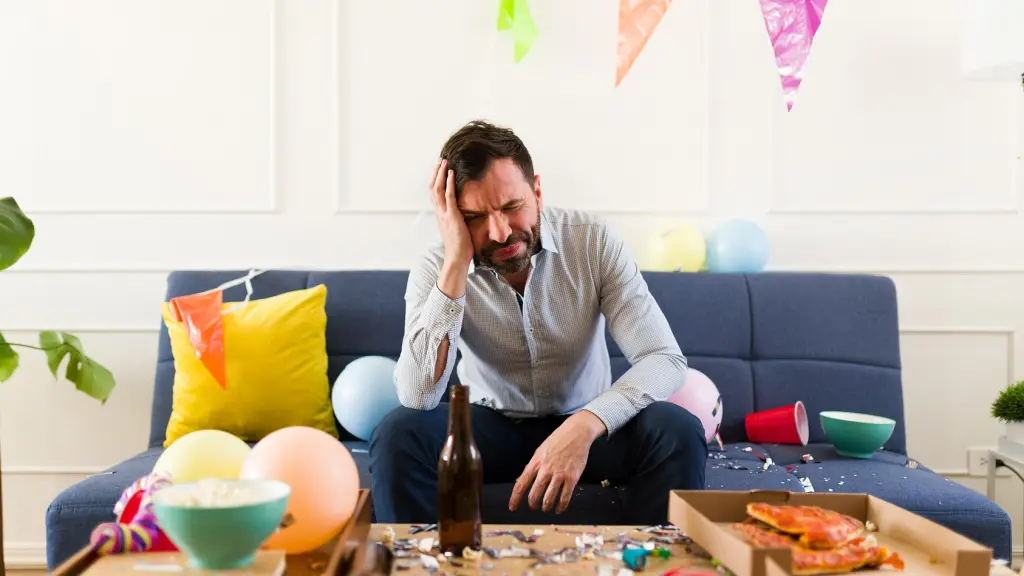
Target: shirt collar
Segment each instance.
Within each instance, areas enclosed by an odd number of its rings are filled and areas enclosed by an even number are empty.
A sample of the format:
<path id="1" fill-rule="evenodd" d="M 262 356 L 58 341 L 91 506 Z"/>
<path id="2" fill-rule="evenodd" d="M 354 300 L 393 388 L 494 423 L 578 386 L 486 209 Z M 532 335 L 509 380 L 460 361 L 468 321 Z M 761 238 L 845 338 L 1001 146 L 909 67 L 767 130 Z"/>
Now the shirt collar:
<path id="1" fill-rule="evenodd" d="M 537 253 L 531 256 L 531 262 L 535 267 L 537 258 L 540 254 L 546 251 L 556 254 L 560 252 L 560 247 L 558 239 L 555 235 L 546 213 L 542 209 L 540 217 L 540 235 L 541 237 L 540 248 Z M 477 270 L 476 257 L 474 256 L 470 261 L 468 271 L 471 275 Z M 481 270 L 491 271 L 491 269 L 485 266 L 479 266 Z"/>

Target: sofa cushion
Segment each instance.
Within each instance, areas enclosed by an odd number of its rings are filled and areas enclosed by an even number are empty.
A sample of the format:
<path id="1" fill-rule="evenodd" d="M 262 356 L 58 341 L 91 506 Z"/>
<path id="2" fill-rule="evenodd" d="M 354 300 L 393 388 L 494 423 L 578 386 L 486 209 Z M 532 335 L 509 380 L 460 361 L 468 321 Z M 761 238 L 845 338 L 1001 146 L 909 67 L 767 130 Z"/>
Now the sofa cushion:
<path id="1" fill-rule="evenodd" d="M 905 433 L 899 369 L 856 364 L 845 364 L 827 361 L 761 359 L 751 364 L 755 385 L 754 404 L 757 410 L 792 404 L 799 400 L 803 402 L 810 418 L 810 443 L 828 442 L 820 422 L 820 412 L 830 410 L 858 412 L 891 418 L 896 422 L 893 432 L 884 445 L 884 449 L 900 453 L 905 453 Z"/>
<path id="2" fill-rule="evenodd" d="M 174 361 L 167 329 L 161 320 L 158 344 L 158 365 L 154 382 L 149 447 L 163 446 L 166 436 L 166 431 L 173 405 Z M 209 290 L 248 274 L 249 270 L 220 270 L 216 271 L 174 271 L 168 276 L 165 300 Z M 262 299 L 288 292 L 308 288 L 308 271 L 268 270 L 256 277 L 252 282 L 251 300 Z M 246 288 L 243 284 L 225 289 L 223 293 L 223 302 L 240 302 L 245 298 Z M 155 316 L 159 317 L 159 309 L 155 307 Z"/>
<path id="3" fill-rule="evenodd" d="M 756 411 L 803 400 L 812 421 L 812 442 L 824 440 L 819 426 L 813 424 L 821 410 L 863 411 L 896 419 L 897 426 L 886 446 L 891 451 L 906 452 L 900 367 L 897 303 L 894 283 L 887 277 L 864 275 L 777 272 L 745 275 L 749 291 L 751 322 L 751 358 L 753 364 Z"/>
<path id="4" fill-rule="evenodd" d="M 325 337 L 327 288 L 321 284 L 311 288 L 292 291 L 261 299 L 253 299 L 243 305 L 213 301 L 211 314 L 219 314 L 219 329 L 224 335 L 220 348 L 208 351 L 220 354 L 220 370 L 228 379 L 220 383 L 203 359 L 198 358 L 190 336 L 191 321 L 180 318 L 170 303 L 162 304 L 164 324 L 170 336 L 175 368 L 173 411 L 166 431 L 165 448 L 191 432 L 212 429 L 228 432 L 245 441 L 254 442 L 279 429 L 291 426 L 308 426 L 338 438 L 327 375 L 328 362 Z"/>

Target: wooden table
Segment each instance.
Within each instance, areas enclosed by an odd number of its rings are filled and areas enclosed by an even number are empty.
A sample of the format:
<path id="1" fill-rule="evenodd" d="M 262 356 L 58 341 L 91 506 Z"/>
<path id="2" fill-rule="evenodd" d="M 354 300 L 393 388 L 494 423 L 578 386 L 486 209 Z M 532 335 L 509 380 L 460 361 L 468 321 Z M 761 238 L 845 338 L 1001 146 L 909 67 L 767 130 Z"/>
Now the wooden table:
<path id="1" fill-rule="evenodd" d="M 429 574 L 423 556 L 438 561 L 438 574 L 507 574 L 511 576 L 530 573 L 567 575 L 581 573 L 620 576 L 620 569 L 630 567 L 618 551 L 624 538 L 669 552 L 668 558 L 645 555 L 642 560 L 646 564 L 642 572 L 656 575 L 675 568 L 704 569 L 686 573 L 695 576 L 702 574 L 720 576 L 729 572 L 719 571 L 715 563 L 697 546 L 679 532 L 670 529 L 646 532 L 632 526 L 580 526 L 484 525 L 484 551 L 476 560 L 454 556 L 447 558 L 438 554 L 436 529 L 416 533 L 412 525 L 388 525 L 374 524 L 370 531 L 370 540 L 384 543 L 396 553 L 392 573 L 413 576 Z M 510 554 L 526 554 L 531 548 L 549 557 L 526 557 L 506 556 L 495 558 L 487 553 Z M 579 559 L 576 553 L 578 543 L 584 544 L 589 552 Z M 522 542 L 510 531 L 515 531 L 534 542 Z M 431 546 L 429 554 L 422 551 L 419 545 Z M 559 556 L 557 551 L 571 550 Z"/>
<path id="2" fill-rule="evenodd" d="M 392 574 L 414 576 L 430 574 L 421 556 L 428 556 L 417 547 L 426 539 L 432 539 L 431 557 L 438 561 L 436 576 L 442 573 L 452 575 L 485 574 L 514 576 L 522 574 L 597 574 L 603 576 L 625 576 L 629 567 L 620 557 L 610 554 L 620 549 L 622 537 L 641 542 L 650 541 L 659 548 L 668 549 L 671 555 L 667 558 L 647 556 L 645 569 L 636 571 L 655 576 L 677 567 L 693 570 L 686 575 L 720 576 L 731 573 L 723 567 L 719 568 L 698 546 L 679 534 L 668 531 L 646 532 L 635 526 L 582 526 L 484 525 L 484 548 L 496 551 L 532 548 L 549 554 L 565 548 L 576 549 L 578 537 L 583 543 L 594 543 L 598 535 L 605 544 L 594 550 L 603 550 L 608 556 L 597 553 L 587 559 L 563 558 L 563 563 L 538 563 L 545 558 L 492 557 L 485 553 L 475 560 L 455 557 L 438 560 L 437 535 L 436 529 L 412 533 L 415 526 L 373 524 L 369 539 L 387 544 L 396 554 Z M 1016 576 L 1017 572 L 1001 566 L 995 566 L 989 576 Z M 511 534 L 493 535 L 514 530 L 528 538 L 537 534 L 535 542 L 523 542 Z M 659 541 L 679 540 L 674 545 Z"/>

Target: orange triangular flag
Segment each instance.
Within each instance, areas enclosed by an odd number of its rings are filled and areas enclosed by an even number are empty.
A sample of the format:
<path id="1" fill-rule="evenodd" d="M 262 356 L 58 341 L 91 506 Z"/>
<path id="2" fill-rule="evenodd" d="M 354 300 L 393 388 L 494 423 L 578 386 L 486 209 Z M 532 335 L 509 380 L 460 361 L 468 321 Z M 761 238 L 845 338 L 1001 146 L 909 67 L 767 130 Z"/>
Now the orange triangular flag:
<path id="1" fill-rule="evenodd" d="M 667 11 L 672 0 L 620 0 L 619 9 L 618 41 L 617 56 L 618 60 L 616 81 L 615 86 L 619 85 L 640 53 Z"/>
<path id="2" fill-rule="evenodd" d="M 221 317 L 223 294 L 222 290 L 216 290 L 211 292 L 184 296 L 171 299 L 170 304 L 177 320 L 184 323 L 196 355 L 223 389 L 226 388 L 226 375 L 223 332 Z"/>

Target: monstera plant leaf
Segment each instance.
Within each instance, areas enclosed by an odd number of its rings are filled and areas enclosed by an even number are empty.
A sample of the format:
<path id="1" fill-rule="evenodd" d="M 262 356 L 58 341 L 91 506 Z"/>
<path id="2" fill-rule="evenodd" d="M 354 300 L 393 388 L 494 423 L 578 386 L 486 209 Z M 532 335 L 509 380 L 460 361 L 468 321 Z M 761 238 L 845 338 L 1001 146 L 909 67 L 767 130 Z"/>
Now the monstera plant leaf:
<path id="1" fill-rule="evenodd" d="M 34 224 L 22 211 L 16 201 L 11 197 L 0 198 L 0 270 L 7 269 L 16 263 L 31 247 L 35 234 Z"/>
<path id="2" fill-rule="evenodd" d="M 9 341 L 0 332 L 0 383 L 11 379 L 20 364 L 20 356 L 15 348 L 33 349 L 44 352 L 51 373 L 58 378 L 62 363 L 67 360 L 63 376 L 79 390 L 104 404 L 115 387 L 115 380 L 111 372 L 86 354 L 80 340 L 70 333 L 53 331 L 42 331 L 39 335 L 39 346 Z M 24 213 L 12 197 L 0 198 L 0 271 L 10 268 L 30 249 L 35 235 L 35 225 Z"/>

